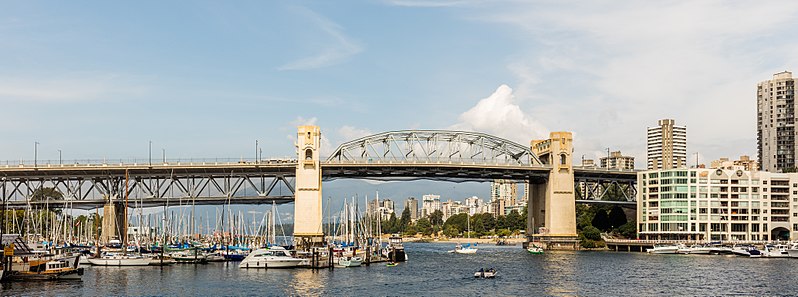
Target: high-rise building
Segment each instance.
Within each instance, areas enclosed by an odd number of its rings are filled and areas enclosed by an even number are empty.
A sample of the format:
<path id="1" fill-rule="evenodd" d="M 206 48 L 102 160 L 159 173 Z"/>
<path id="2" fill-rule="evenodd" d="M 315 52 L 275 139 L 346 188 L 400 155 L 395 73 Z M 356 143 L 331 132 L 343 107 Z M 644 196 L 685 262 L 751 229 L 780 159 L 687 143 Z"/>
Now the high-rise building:
<path id="1" fill-rule="evenodd" d="M 757 96 L 758 156 L 761 170 L 773 172 L 779 172 L 796 167 L 796 148 L 797 148 L 795 132 L 796 107 L 795 94 L 795 80 L 789 71 L 773 74 L 773 79 L 760 82 L 757 86 Z"/>
<path id="2" fill-rule="evenodd" d="M 614 151 L 616 152 L 611 152 L 609 156 L 600 158 L 600 168 L 613 169 L 630 170 L 634 170 L 634 157 L 630 156 L 623 156 L 620 151 Z"/>
<path id="3" fill-rule="evenodd" d="M 491 202 L 498 200 L 503 200 L 505 205 L 515 205 L 517 201 L 517 184 L 514 180 L 509 180 L 497 179 L 492 182 L 491 191 Z"/>
<path id="4" fill-rule="evenodd" d="M 440 195 L 427 194 L 422 196 L 422 206 L 421 217 L 427 217 L 431 214 L 437 210 L 441 210 Z"/>
<path id="5" fill-rule="evenodd" d="M 411 221 L 415 222 L 419 217 L 418 218 L 419 213 L 418 206 L 418 201 L 417 199 L 413 197 L 409 197 L 404 203 L 404 209 L 409 209 L 411 220 Z"/>
<path id="6" fill-rule="evenodd" d="M 686 126 L 677 126 L 674 119 L 663 119 L 658 121 L 658 127 L 647 127 L 647 166 L 648 170 L 679 168 L 685 168 L 687 155 L 687 137 Z"/>

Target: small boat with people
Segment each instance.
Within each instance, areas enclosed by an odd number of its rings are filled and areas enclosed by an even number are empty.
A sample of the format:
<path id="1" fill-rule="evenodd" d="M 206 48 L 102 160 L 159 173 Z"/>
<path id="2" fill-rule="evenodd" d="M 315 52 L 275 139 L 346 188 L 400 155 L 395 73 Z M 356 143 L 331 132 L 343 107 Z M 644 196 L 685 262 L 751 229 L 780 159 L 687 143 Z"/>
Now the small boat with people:
<path id="1" fill-rule="evenodd" d="M 481 269 L 475 272 L 474 275 L 475 278 L 495 278 L 497 274 L 497 270 L 493 268 L 487 268 L 489 269 L 482 268 Z"/>

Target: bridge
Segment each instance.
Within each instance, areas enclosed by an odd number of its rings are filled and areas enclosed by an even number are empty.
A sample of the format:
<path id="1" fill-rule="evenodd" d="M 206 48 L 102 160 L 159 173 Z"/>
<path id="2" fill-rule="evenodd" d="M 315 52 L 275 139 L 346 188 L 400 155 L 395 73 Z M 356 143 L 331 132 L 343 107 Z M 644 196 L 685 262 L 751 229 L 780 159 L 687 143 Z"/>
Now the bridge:
<path id="1" fill-rule="evenodd" d="M 298 213 L 311 213 L 312 220 L 296 225 L 316 226 L 316 211 L 320 220 L 321 182 L 347 178 L 385 180 L 491 181 L 497 179 L 524 181 L 530 183 L 530 209 L 536 209 L 535 228 L 552 226 L 554 216 L 546 210 L 558 205 L 572 209 L 578 195 L 581 203 L 607 203 L 634 204 L 636 172 L 576 167 L 571 166 L 571 133 L 553 133 L 550 139 L 533 142 L 528 146 L 483 133 L 458 131 L 428 130 L 393 131 L 373 135 L 350 141 L 339 146 L 327 159 L 322 161 L 319 155 L 320 129 L 314 126 L 301 126 L 298 132 L 297 159 L 240 160 L 171 160 L 153 163 L 143 160 L 111 162 L 106 161 L 24 163 L 0 165 L 0 194 L 7 207 L 64 207 L 89 209 L 103 207 L 113 216 L 113 210 L 108 210 L 109 205 L 136 207 L 168 205 L 253 204 L 294 202 Z M 624 193 L 624 201 L 604 201 L 600 199 L 611 189 Z M 567 182 L 554 187 L 550 184 L 555 174 L 561 174 Z M 43 195 L 42 189 L 53 189 L 60 195 Z M 316 229 L 303 230 L 310 237 L 319 235 Z M 556 196 L 565 196 L 565 204 L 551 199 Z"/>

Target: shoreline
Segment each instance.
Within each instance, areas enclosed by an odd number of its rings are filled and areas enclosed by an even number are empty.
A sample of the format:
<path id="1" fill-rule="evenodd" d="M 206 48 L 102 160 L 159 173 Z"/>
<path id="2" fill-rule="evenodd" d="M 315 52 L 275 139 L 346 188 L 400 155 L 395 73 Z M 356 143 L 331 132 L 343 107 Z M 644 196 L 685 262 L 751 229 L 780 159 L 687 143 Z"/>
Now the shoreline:
<path id="1" fill-rule="evenodd" d="M 403 242 L 413 242 L 436 243 L 446 244 L 465 243 L 490 244 L 494 244 L 499 240 L 495 238 L 403 238 Z M 526 241 L 524 238 L 506 238 L 505 241 L 509 244 L 520 244 Z"/>

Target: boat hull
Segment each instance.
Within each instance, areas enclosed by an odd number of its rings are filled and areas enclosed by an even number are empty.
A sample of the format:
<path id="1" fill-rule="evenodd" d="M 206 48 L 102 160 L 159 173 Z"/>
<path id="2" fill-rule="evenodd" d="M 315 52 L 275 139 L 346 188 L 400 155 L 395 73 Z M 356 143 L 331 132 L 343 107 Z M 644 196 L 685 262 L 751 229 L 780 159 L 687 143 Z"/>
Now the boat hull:
<path id="1" fill-rule="evenodd" d="M 243 262 L 239 264 L 239 268 L 292 268 L 299 267 L 305 261 L 301 259 L 285 259 L 283 260 L 273 260 L 253 261 L 249 261 Z"/>
<path id="2" fill-rule="evenodd" d="M 94 258 L 89 260 L 90 263 L 95 266 L 146 266 L 150 265 L 150 259 L 146 258 L 139 258 L 117 259 L 112 259 Z"/>
<path id="3" fill-rule="evenodd" d="M 12 275 L 11 278 L 12 280 L 21 281 L 37 281 L 60 280 L 81 280 L 84 273 L 84 268 L 79 268 L 58 272 L 44 272 L 40 273 L 30 272 L 19 272 Z"/>

